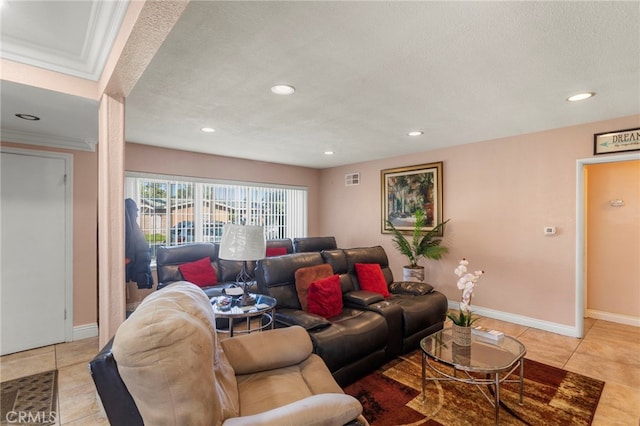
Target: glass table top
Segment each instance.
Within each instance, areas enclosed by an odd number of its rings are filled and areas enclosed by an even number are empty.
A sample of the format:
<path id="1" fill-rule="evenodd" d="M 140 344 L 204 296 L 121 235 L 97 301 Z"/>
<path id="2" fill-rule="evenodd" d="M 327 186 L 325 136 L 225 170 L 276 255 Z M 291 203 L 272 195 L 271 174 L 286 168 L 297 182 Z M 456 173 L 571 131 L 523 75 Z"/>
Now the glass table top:
<path id="1" fill-rule="evenodd" d="M 275 308 L 277 304 L 277 300 L 274 298 L 266 295 L 250 293 L 255 299 L 255 304 L 244 306 L 240 306 L 239 303 L 241 296 L 231 298 L 231 304 L 222 308 L 217 303 L 218 299 L 226 296 L 211 297 L 210 300 L 215 312 L 216 316 L 225 317 L 243 317 L 256 316 Z"/>
<path id="2" fill-rule="evenodd" d="M 427 356 L 435 360 L 458 369 L 473 372 L 492 373 L 509 370 L 519 360 L 526 354 L 525 346 L 516 339 L 505 335 L 503 339 L 498 342 L 472 334 L 472 341 L 471 346 L 461 346 L 453 343 L 452 328 L 445 328 L 421 340 L 420 347 Z"/>

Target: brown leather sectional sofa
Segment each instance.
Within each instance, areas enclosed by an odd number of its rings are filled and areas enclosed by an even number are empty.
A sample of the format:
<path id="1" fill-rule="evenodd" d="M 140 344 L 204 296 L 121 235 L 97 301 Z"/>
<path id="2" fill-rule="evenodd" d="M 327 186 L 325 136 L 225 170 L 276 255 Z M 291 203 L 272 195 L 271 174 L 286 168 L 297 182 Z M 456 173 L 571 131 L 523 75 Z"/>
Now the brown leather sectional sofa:
<path id="1" fill-rule="evenodd" d="M 374 370 L 387 360 L 417 348 L 421 339 L 443 327 L 447 309 L 447 298 L 441 293 L 436 291 L 427 283 L 395 282 L 384 250 L 381 246 L 360 248 L 325 250 L 318 252 L 297 253 L 259 260 L 256 267 L 256 279 L 259 292 L 275 297 L 278 301 L 276 320 L 279 326 L 300 325 L 308 331 L 314 345 L 314 352 L 322 357 L 338 383 L 343 386 Z M 327 319 L 303 310 L 296 289 L 296 271 L 301 268 L 327 263 L 331 266 L 334 274 L 339 274 L 344 307 L 340 315 Z M 380 265 L 390 296 L 385 299 L 381 294 L 361 289 L 355 267 L 356 263 Z"/>
<path id="2" fill-rule="evenodd" d="M 276 326 L 300 325 L 308 331 L 314 344 L 314 352 L 321 356 L 338 382 L 343 386 L 372 371 L 389 359 L 417 348 L 420 339 L 442 328 L 447 310 L 447 298 L 425 283 L 394 282 L 386 253 L 381 246 L 343 249 L 337 249 L 335 237 L 308 237 L 293 239 L 267 240 L 267 248 L 285 247 L 287 254 L 263 259 L 256 262 L 248 262 L 248 268 L 255 271 L 257 286 L 254 291 L 277 298 Z M 195 243 L 175 247 L 159 247 L 157 254 L 158 289 L 162 288 L 174 282 L 184 280 L 178 266 L 208 256 L 216 272 L 218 284 L 203 289 L 209 297 L 220 295 L 223 289 L 234 284 L 242 262 L 218 259 L 219 244 Z M 339 275 L 342 289 L 344 308 L 340 316 L 328 319 L 304 311 L 300 304 L 295 284 L 295 272 L 301 268 L 329 263 L 334 273 Z M 385 298 L 376 293 L 362 290 L 355 269 L 355 263 L 380 264 L 391 297 Z M 227 321 L 219 321 L 219 327 L 227 327 Z"/>
<path id="3" fill-rule="evenodd" d="M 179 269 L 180 265 L 186 263 L 209 257 L 217 277 L 218 284 L 203 288 L 206 294 L 211 297 L 220 295 L 224 288 L 234 284 L 237 276 L 242 267 L 242 262 L 236 261 L 219 259 L 219 243 L 192 243 L 178 246 L 162 246 L 157 249 L 157 259 L 158 289 L 162 289 L 171 283 L 184 280 L 183 276 Z M 267 256 L 272 249 L 284 251 L 288 254 L 303 252 L 311 252 L 337 248 L 335 237 L 304 237 L 304 238 L 266 240 Z M 256 262 L 247 261 L 247 269 L 252 272 L 255 268 Z"/>

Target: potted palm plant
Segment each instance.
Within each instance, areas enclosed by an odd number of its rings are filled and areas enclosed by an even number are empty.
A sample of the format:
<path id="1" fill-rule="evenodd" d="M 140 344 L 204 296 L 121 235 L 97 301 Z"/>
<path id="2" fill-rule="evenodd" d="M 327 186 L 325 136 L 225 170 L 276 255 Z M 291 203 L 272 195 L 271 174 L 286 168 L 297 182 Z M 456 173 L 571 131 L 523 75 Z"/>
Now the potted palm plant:
<path id="1" fill-rule="evenodd" d="M 441 231 L 448 220 L 436 225 L 435 227 L 423 235 L 423 229 L 425 225 L 425 212 L 421 209 L 415 210 L 415 223 L 410 240 L 387 219 L 387 223 L 390 228 L 393 235 L 393 242 L 395 246 L 401 254 L 407 257 L 409 264 L 403 267 L 403 281 L 418 281 L 422 282 L 424 279 L 424 267 L 417 264 L 423 258 L 439 260 L 443 254 L 448 252 L 448 248 L 440 245 L 442 240 Z"/>

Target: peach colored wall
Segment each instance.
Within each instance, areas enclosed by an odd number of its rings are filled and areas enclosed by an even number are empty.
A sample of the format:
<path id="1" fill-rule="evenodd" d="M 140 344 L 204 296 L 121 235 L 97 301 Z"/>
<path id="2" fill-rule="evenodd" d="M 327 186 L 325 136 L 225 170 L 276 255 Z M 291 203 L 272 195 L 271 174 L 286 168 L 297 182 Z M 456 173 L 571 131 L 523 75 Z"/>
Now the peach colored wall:
<path id="1" fill-rule="evenodd" d="M 11 146 L 23 149 L 29 149 L 68 153 L 73 155 L 73 285 L 74 293 L 73 302 L 74 317 L 73 326 L 88 325 L 97 323 L 97 152 L 78 151 L 40 147 L 23 144 L 2 143 L 5 146 Z"/>
<path id="2" fill-rule="evenodd" d="M 315 169 L 248 160 L 154 147 L 146 145 L 127 143 L 125 153 L 125 171 L 156 173 L 172 175 L 251 182 L 304 186 L 308 188 L 308 236 L 319 236 L 319 223 L 320 219 L 318 214 L 319 184 L 319 170 Z"/>
<path id="3" fill-rule="evenodd" d="M 588 165 L 586 169 L 587 207 L 586 211 L 587 223 L 587 309 L 606 313 L 630 316 L 640 318 L 640 161 L 627 161 L 623 162 Z M 625 204 L 622 208 L 610 206 L 610 200 L 618 198 L 623 199 Z"/>
<path id="4" fill-rule="evenodd" d="M 426 279 L 451 300 L 460 301 L 460 292 L 456 287 L 453 271 L 460 257 L 469 258 L 471 268 L 484 269 L 485 273 L 474 293 L 473 305 L 564 325 L 575 325 L 576 175 L 576 159 L 593 157 L 593 133 L 636 127 L 640 124 L 640 116 L 632 116 L 612 120 L 424 152 L 416 154 L 327 169 L 321 171 L 320 233 L 337 237 L 338 246 L 345 247 L 382 245 L 387 252 L 395 277 L 402 277 L 402 267 L 407 261 L 393 248 L 389 234 L 381 234 L 381 195 L 380 170 L 439 161 L 444 161 L 444 217 L 452 219 L 445 232 L 445 244 L 451 251 L 440 262 L 429 260 L 421 262 L 426 268 Z M 361 185 L 344 187 L 344 174 L 360 171 Z M 543 235 L 544 226 L 557 226 L 557 234 L 551 237 Z"/>

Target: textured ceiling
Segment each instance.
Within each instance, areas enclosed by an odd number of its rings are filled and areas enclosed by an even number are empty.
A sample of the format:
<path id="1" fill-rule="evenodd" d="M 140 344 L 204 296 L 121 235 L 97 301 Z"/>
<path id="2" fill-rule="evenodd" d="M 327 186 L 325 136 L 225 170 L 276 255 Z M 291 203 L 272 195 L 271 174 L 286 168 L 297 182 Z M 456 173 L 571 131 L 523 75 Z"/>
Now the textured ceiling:
<path id="1" fill-rule="evenodd" d="M 132 92 L 127 103 L 127 137 L 129 141 L 239 157 L 321 168 L 432 149 L 640 113 L 640 5 L 634 2 L 191 2 Z M 269 88 L 276 83 L 293 84 L 298 91 L 290 97 L 273 96 Z M 569 95 L 585 90 L 598 92 L 595 98 L 575 105 L 564 101 Z M 409 138 L 405 133 L 414 129 L 426 132 L 421 137 Z M 205 125 L 216 128 L 215 134 L 203 134 L 198 130 Z M 329 158 L 322 154 L 328 149 L 336 152 Z"/>
<path id="2" fill-rule="evenodd" d="M 353 163 L 640 113 L 640 2 L 295 2 L 191 1 L 126 101 L 126 137 L 127 141 L 221 155 L 320 168 Z M 293 84 L 298 91 L 287 98 L 271 94 L 270 86 L 279 83 Z M 596 91 L 594 99 L 570 104 L 563 99 L 580 91 Z M 42 21 L 52 40 L 57 40 L 61 20 Z M 405 134 L 411 130 L 424 130 L 424 135 L 412 139 Z M 203 134 L 199 129 L 205 126 L 215 127 L 215 134 Z M 327 150 L 336 151 L 332 157 L 322 155 Z"/>

